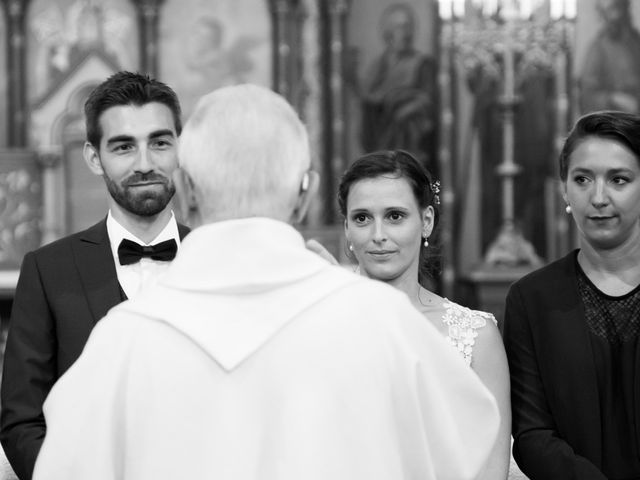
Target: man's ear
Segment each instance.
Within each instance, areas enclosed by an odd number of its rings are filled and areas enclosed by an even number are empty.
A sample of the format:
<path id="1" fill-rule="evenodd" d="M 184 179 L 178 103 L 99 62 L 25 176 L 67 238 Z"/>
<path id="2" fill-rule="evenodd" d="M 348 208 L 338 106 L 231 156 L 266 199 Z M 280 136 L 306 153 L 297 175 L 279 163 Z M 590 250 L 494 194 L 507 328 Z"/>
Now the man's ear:
<path id="1" fill-rule="evenodd" d="M 309 169 L 304 175 L 301 184 L 300 193 L 294 210 L 292 216 L 292 223 L 295 224 L 302 222 L 315 195 L 318 189 L 320 178 L 318 172 Z"/>
<path id="2" fill-rule="evenodd" d="M 104 176 L 104 171 L 100 159 L 98 150 L 89 142 L 85 142 L 83 149 L 83 156 L 85 161 L 89 168 L 95 175 L 100 176 Z"/>

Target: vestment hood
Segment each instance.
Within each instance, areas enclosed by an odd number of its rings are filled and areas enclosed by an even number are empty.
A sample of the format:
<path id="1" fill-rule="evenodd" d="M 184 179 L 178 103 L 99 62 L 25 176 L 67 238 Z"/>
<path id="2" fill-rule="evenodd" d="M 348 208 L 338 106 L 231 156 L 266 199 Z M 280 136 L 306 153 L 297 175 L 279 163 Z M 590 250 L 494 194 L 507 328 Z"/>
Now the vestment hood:
<path id="1" fill-rule="evenodd" d="M 200 227 L 190 233 L 184 240 L 178 255 L 157 285 L 147 290 L 137 298 L 119 305 L 113 311 L 125 311 L 169 324 L 192 340 L 227 371 L 233 370 L 277 334 L 283 328 L 300 314 L 346 284 L 365 280 L 339 267 L 334 266 L 305 248 L 303 237 L 293 227 L 266 217 L 225 221 Z"/>

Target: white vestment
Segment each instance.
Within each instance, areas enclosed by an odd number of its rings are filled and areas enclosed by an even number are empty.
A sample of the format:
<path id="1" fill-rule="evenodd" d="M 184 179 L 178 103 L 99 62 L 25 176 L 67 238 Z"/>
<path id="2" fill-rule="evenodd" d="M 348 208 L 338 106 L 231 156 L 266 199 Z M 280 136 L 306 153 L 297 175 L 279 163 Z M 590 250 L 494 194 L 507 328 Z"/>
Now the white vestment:
<path id="1" fill-rule="evenodd" d="M 305 248 L 302 236 L 287 224 L 264 218 L 225 221 L 200 227 L 184 238 L 180 252 L 164 276 L 135 299 L 116 306 L 96 326 L 80 358 L 54 386 L 44 406 L 47 434 L 35 467 L 34 480 L 179 479 L 252 480 L 460 480 L 473 478 L 484 464 L 496 438 L 499 416 L 494 398 L 430 322 L 414 309 L 404 294 L 383 283 L 363 278 L 329 263 Z"/>

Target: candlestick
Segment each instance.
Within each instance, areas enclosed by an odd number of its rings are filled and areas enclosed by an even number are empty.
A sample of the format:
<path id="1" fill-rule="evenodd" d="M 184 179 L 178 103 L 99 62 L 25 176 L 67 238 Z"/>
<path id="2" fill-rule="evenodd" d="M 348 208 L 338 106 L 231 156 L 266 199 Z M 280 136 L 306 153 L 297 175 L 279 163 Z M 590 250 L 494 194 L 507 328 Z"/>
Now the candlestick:
<path id="1" fill-rule="evenodd" d="M 528 241 L 522 236 L 515 223 L 515 198 L 514 193 L 515 179 L 521 168 L 516 162 L 514 121 L 518 99 L 519 76 L 541 69 L 556 72 L 558 83 L 567 83 L 566 59 L 558 58 L 559 52 L 564 48 L 563 23 L 568 21 L 557 13 L 561 11 L 563 16 L 570 16 L 570 11 L 576 0 L 465 0 L 465 22 L 461 23 L 453 39 L 455 52 L 460 56 L 464 70 L 471 73 L 470 84 L 479 76 L 488 82 L 499 81 L 501 85 L 498 102 L 501 109 L 502 159 L 496 170 L 501 186 L 502 223 L 496 239 L 491 243 L 485 257 L 485 265 L 539 265 L 541 261 Z M 558 90 L 557 115 L 558 129 L 567 127 L 560 119 L 567 116 L 568 95 L 565 90 Z M 444 0 L 448 4 L 458 0 Z"/>

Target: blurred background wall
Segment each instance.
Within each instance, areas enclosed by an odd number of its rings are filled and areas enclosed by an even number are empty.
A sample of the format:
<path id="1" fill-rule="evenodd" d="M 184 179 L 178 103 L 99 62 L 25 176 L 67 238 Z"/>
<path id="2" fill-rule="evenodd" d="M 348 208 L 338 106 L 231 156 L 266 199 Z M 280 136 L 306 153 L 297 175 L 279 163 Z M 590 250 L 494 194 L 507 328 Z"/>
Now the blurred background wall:
<path id="1" fill-rule="evenodd" d="M 91 175 L 80 157 L 85 134 L 81 108 L 90 90 L 113 72 L 124 69 L 146 72 L 173 86 L 181 100 L 186 121 L 200 95 L 223 85 L 250 82 L 268 86 L 289 98 L 309 128 L 315 167 L 322 176 L 321 188 L 302 233 L 321 240 L 345 265 L 347 261 L 335 195 L 340 174 L 362 152 L 384 148 L 405 148 L 419 157 L 441 182 L 441 272 L 430 287 L 459 302 L 490 310 L 500 318 L 502 297 L 508 284 L 530 269 L 561 256 L 576 245 L 560 196 L 555 164 L 558 148 L 569 126 L 582 112 L 601 107 L 637 110 L 640 96 L 630 85 L 640 86 L 637 50 L 621 44 L 617 67 L 605 66 L 594 52 L 605 36 L 608 23 L 622 0 L 209 0 L 0 0 L 0 259 L 0 320 L 6 322 L 21 259 L 25 252 L 91 224 L 106 214 L 106 195 L 101 179 Z M 632 80 L 618 85 L 604 74 L 613 67 L 628 73 Z M 639 8 L 630 1 L 630 26 L 638 25 Z"/>

